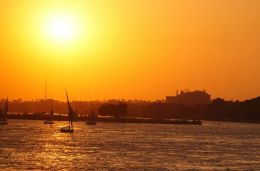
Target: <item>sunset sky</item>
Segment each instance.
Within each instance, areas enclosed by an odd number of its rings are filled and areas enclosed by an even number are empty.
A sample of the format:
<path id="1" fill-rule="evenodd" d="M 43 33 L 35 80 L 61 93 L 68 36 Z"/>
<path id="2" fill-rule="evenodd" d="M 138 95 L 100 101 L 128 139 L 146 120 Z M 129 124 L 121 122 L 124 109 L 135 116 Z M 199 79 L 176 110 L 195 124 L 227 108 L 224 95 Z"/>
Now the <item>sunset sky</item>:
<path id="1" fill-rule="evenodd" d="M 167 95 L 175 95 L 176 90 L 187 89 L 193 90 L 204 89 L 214 97 L 222 97 L 226 99 L 238 99 L 242 100 L 260 95 L 260 0 L 101 0 L 97 1 L 85 0 L 0 0 L 0 7 L 0 98 L 8 97 L 12 99 L 21 98 L 27 99 L 44 98 L 45 77 L 47 79 L 48 91 L 48 96 L 60 100 L 65 100 L 65 88 L 69 91 L 70 98 L 75 100 L 104 99 L 118 98 L 123 99 L 142 99 L 149 100 L 162 99 Z"/>

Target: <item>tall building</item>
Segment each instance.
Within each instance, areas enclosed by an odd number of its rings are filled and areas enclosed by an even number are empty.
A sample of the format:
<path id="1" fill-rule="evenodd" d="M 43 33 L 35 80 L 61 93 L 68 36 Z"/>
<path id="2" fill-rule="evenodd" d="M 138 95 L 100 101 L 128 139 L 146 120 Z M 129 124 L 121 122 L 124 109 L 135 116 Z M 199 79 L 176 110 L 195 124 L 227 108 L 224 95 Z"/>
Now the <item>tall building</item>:
<path id="1" fill-rule="evenodd" d="M 180 91 L 180 94 L 177 90 L 176 95 L 177 96 L 166 96 L 166 103 L 179 103 L 191 106 L 201 105 L 205 104 L 209 104 L 211 99 L 210 100 L 210 95 L 204 90 L 202 91 L 198 90 L 194 91 L 182 90 L 184 91 Z"/>

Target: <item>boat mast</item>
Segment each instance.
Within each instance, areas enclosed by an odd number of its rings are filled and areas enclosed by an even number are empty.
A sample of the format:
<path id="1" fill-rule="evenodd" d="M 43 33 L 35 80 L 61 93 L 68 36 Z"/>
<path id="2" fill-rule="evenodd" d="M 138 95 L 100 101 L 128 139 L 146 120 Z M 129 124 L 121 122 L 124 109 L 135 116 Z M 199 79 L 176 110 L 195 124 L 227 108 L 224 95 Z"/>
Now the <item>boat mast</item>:
<path id="1" fill-rule="evenodd" d="M 73 130 L 73 124 L 74 116 L 74 112 L 70 104 L 67 91 L 66 90 L 67 102 L 69 111 L 68 116 L 69 114 L 69 125 Z"/>

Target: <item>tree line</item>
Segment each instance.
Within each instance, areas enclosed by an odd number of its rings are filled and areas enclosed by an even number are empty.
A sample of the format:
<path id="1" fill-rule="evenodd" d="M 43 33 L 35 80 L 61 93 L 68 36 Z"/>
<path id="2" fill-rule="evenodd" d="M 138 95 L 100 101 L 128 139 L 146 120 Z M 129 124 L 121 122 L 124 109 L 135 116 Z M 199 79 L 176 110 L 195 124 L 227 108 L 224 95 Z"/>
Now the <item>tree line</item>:
<path id="1" fill-rule="evenodd" d="M 111 116 L 116 118 L 125 117 L 136 117 L 170 119 L 197 119 L 204 120 L 225 121 L 248 122 L 256 122 L 260 123 L 260 96 L 255 98 L 243 101 L 227 101 L 221 98 L 217 98 L 212 100 L 209 104 L 204 105 L 190 106 L 184 104 L 176 103 L 166 103 L 164 100 L 158 101 L 124 100 L 91 101 L 72 101 L 71 104 L 79 117 L 84 117 L 90 114 L 94 110 L 98 115 L 105 116 Z M 67 106 L 66 102 L 62 102 L 55 100 L 50 100 L 52 99 L 44 100 L 24 101 L 21 99 L 9 101 L 9 114 L 20 113 L 24 115 L 31 114 L 38 115 L 49 112 L 52 106 L 55 113 L 63 114 L 67 113 Z M 5 101 L 5 99 L 0 100 L 0 104 L 3 105 Z"/>

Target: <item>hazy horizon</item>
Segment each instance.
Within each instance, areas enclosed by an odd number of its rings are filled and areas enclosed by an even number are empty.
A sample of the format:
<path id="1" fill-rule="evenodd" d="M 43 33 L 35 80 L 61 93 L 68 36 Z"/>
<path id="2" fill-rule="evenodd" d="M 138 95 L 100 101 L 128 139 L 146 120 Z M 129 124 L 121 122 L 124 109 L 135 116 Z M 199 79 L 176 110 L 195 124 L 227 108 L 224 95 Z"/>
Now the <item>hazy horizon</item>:
<path id="1" fill-rule="evenodd" d="M 166 100 L 166 96 L 176 96 L 176 94 L 172 94 L 168 95 L 163 96 L 165 97 L 159 98 L 148 99 L 134 98 L 119 98 L 121 97 L 113 98 L 106 98 L 94 99 L 90 98 L 80 99 L 74 96 L 69 96 L 71 102 L 72 101 L 76 101 L 89 102 L 93 101 L 94 102 L 100 101 L 100 102 L 113 100 L 120 101 L 136 101 L 134 100 L 141 101 L 145 101 L 149 102 L 156 101 L 164 101 Z M 65 97 L 62 99 L 61 99 L 50 97 L 47 96 L 47 98 L 43 97 L 33 98 L 24 98 L 20 97 L 16 98 L 11 98 L 7 96 L 7 97 L 1 97 L 0 100 L 4 100 L 4 101 L 8 98 L 8 100 L 12 101 L 16 100 L 29 101 L 46 100 L 53 100 L 61 102 L 66 102 L 66 97 Z M 213 100 L 219 98 L 223 99 L 227 101 L 243 101 L 250 100 L 255 98 L 260 97 L 260 96 L 250 97 L 252 98 L 241 99 L 237 99 L 231 98 L 229 99 L 218 96 L 213 96 L 208 92 L 206 93 L 209 93 L 211 100 Z"/>
<path id="2" fill-rule="evenodd" d="M 12 99 L 31 99 L 44 98 L 45 77 L 47 79 L 48 97 L 65 101 L 65 87 L 69 92 L 70 100 L 89 100 L 89 94 L 92 99 L 137 99 L 150 100 L 163 99 L 168 95 L 175 95 L 176 90 L 188 89 L 193 90 L 206 90 L 213 98 L 218 97 L 226 99 L 243 100 L 260 96 L 260 66 L 260 50 L 259 46 L 260 38 L 260 0 L 169 0 L 158 1 L 142 0 L 122 1 L 118 0 L 108 1 L 104 0 L 96 2 L 88 0 L 58 0 L 54 2 L 50 0 L 41 1 L 23 0 L 25 1 L 5 0 L 0 2 L 0 45 L 1 69 L 0 76 L 1 80 L 0 97 Z"/>

